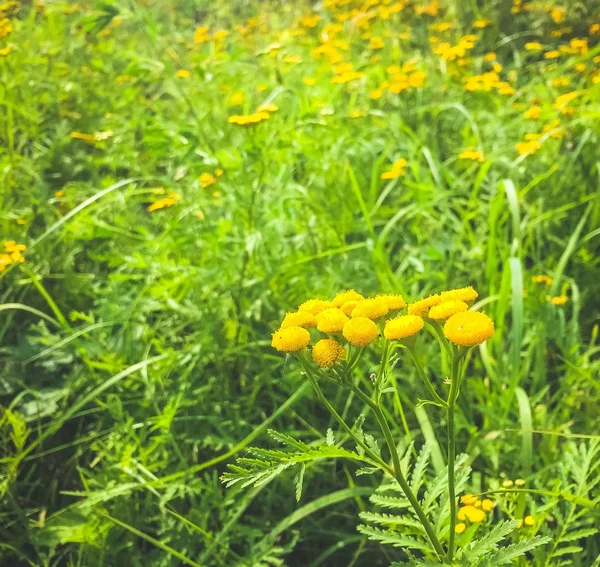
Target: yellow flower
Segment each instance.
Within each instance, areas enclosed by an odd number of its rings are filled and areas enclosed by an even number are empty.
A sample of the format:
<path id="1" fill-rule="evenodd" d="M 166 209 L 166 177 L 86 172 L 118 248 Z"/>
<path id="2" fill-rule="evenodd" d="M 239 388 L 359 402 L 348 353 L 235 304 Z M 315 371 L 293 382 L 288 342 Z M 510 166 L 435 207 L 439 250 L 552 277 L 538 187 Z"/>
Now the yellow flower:
<path id="1" fill-rule="evenodd" d="M 560 51 L 554 50 L 553 50 L 545 53 L 544 56 L 545 59 L 557 59 L 559 56 L 560 58 Z"/>
<path id="2" fill-rule="evenodd" d="M 452 315 L 447 321 L 444 326 L 444 335 L 452 342 L 458 345 L 469 347 L 480 344 L 494 335 L 494 325 L 491 319 L 483 313 L 474 311 L 467 311 Z"/>
<path id="3" fill-rule="evenodd" d="M 377 326 L 372 320 L 365 317 L 357 317 L 349 320 L 343 327 L 343 336 L 347 339 L 349 343 L 355 346 L 366 346 L 376 339 L 379 333 Z"/>
<path id="4" fill-rule="evenodd" d="M 265 120 L 269 120 L 270 116 L 268 112 L 258 112 L 248 115 L 233 115 L 229 117 L 228 122 L 233 124 L 242 125 L 253 125 Z"/>
<path id="5" fill-rule="evenodd" d="M 520 155 L 528 155 L 536 153 L 541 147 L 541 144 L 535 140 L 530 141 L 517 143 L 515 146 Z"/>
<path id="6" fill-rule="evenodd" d="M 380 294 L 374 298 L 384 302 L 390 311 L 403 309 L 406 306 L 406 302 L 400 294 Z"/>
<path id="7" fill-rule="evenodd" d="M 12 46 L 10 45 L 6 47 L 1 49 L 0 50 L 0 57 L 4 57 L 8 56 L 12 49 Z"/>
<path id="8" fill-rule="evenodd" d="M 551 17 L 554 22 L 554 23 L 559 24 L 563 22 L 565 18 L 566 10 L 567 9 L 560 7 L 558 7 L 551 10 Z"/>
<path id="9" fill-rule="evenodd" d="M 347 291 L 338 293 L 331 302 L 334 307 L 340 307 L 347 302 L 352 301 L 359 301 L 365 298 L 359 293 L 352 289 Z"/>
<path id="10" fill-rule="evenodd" d="M 316 79 L 315 79 L 311 77 L 307 77 L 303 79 L 304 84 L 308 86 L 314 86 L 316 83 Z"/>
<path id="11" fill-rule="evenodd" d="M 566 304 L 568 301 L 568 296 L 564 295 L 554 297 L 546 296 L 546 300 L 550 302 L 555 305 L 560 306 Z"/>
<path id="12" fill-rule="evenodd" d="M 491 512 L 496 504 L 491 500 L 489 499 L 484 499 L 481 503 L 481 507 L 483 511 L 487 512 Z"/>
<path id="13" fill-rule="evenodd" d="M 365 317 L 371 319 L 377 319 L 387 314 L 389 310 L 387 304 L 384 300 L 376 298 L 371 298 L 358 301 L 351 314 L 352 318 L 360 317 Z"/>
<path id="14" fill-rule="evenodd" d="M 487 19 L 482 19 L 474 21 L 473 25 L 475 28 L 482 29 L 488 26 L 492 23 L 491 20 Z"/>
<path id="15" fill-rule="evenodd" d="M 190 76 L 190 71 L 185 69 L 179 69 L 175 74 L 176 77 L 179 78 L 189 78 Z"/>
<path id="16" fill-rule="evenodd" d="M 407 164 L 407 162 L 404 158 L 400 158 L 394 163 L 389 171 L 383 172 L 380 176 L 382 180 L 388 180 L 395 179 L 400 176 L 404 175 Z"/>
<path id="17" fill-rule="evenodd" d="M 534 526 L 535 524 L 535 520 L 533 516 L 529 515 L 524 518 L 524 524 L 528 526 Z"/>
<path id="18" fill-rule="evenodd" d="M 483 60 L 487 62 L 495 61 L 497 57 L 497 54 L 494 52 L 489 52 L 484 55 Z"/>
<path id="19" fill-rule="evenodd" d="M 525 44 L 525 49 L 529 51 L 540 51 L 543 49 L 543 45 L 541 43 L 537 42 L 529 42 Z"/>
<path id="20" fill-rule="evenodd" d="M 284 329 L 295 326 L 299 327 L 308 328 L 314 327 L 318 324 L 315 316 L 310 313 L 306 312 L 295 312 L 291 313 L 286 313 L 286 314 L 281 324 L 280 329 Z"/>
<path id="21" fill-rule="evenodd" d="M 459 509 L 457 516 L 459 520 L 463 521 L 466 519 L 473 523 L 478 523 L 484 521 L 486 517 L 486 515 L 484 511 L 472 505 L 467 505 Z"/>
<path id="22" fill-rule="evenodd" d="M 541 110 L 539 106 L 533 105 L 535 106 L 532 106 L 525 112 L 524 117 L 527 119 L 539 119 L 541 115 Z"/>
<path id="23" fill-rule="evenodd" d="M 304 312 L 310 313 L 315 316 L 326 309 L 333 307 L 332 302 L 326 300 L 316 299 L 310 299 L 302 303 L 299 307 L 299 311 Z"/>
<path id="24" fill-rule="evenodd" d="M 198 27 L 195 31 L 194 39 L 194 43 L 197 44 L 207 42 L 211 39 L 210 38 L 208 34 L 208 26 L 201 26 L 203 27 Z"/>
<path id="25" fill-rule="evenodd" d="M 340 307 L 344 314 L 346 314 L 349 318 L 351 315 L 353 310 L 356 306 L 357 305 L 359 300 L 351 300 L 344 303 L 343 303 L 341 307 Z"/>
<path id="26" fill-rule="evenodd" d="M 440 295 L 440 302 L 443 302 L 451 300 L 456 300 L 466 302 L 474 301 L 478 296 L 477 292 L 472 286 L 468 286 L 463 288 L 454 289 L 442 292 Z"/>
<path id="27" fill-rule="evenodd" d="M 469 147 L 469 148 L 460 154 L 459 153 L 459 158 L 466 160 L 471 160 L 475 161 L 484 162 L 485 160 L 482 152 L 474 150 Z"/>
<path id="28" fill-rule="evenodd" d="M 465 505 L 474 505 L 477 501 L 478 500 L 477 496 L 476 496 L 472 494 L 464 494 L 460 499 L 461 503 Z"/>
<path id="29" fill-rule="evenodd" d="M 532 281 L 535 283 L 542 283 L 548 286 L 550 286 L 553 282 L 553 278 L 547 275 L 543 274 L 541 275 L 537 275 L 532 277 Z"/>
<path id="30" fill-rule="evenodd" d="M 460 522 L 455 525 L 455 533 L 460 534 L 462 534 L 466 529 L 466 525 L 464 522 Z"/>
<path id="31" fill-rule="evenodd" d="M 424 327 L 424 322 L 421 317 L 414 315 L 406 315 L 388 320 L 385 325 L 384 332 L 385 338 L 389 340 L 400 340 L 414 335 Z"/>
<path id="32" fill-rule="evenodd" d="M 284 352 L 296 352 L 307 346 L 310 342 L 310 333 L 304 328 L 296 326 L 292 326 L 287 328 L 276 331 L 272 336 L 272 346 L 279 351 Z"/>
<path id="33" fill-rule="evenodd" d="M 438 304 L 441 300 L 440 295 L 435 294 L 412 303 L 408 305 L 408 313 L 412 315 L 421 315 L 425 313 L 432 307 Z"/>
<path id="34" fill-rule="evenodd" d="M 151 212 L 165 208 L 171 207 L 173 205 L 179 200 L 181 199 L 181 195 L 177 194 L 178 193 L 171 192 L 164 198 L 158 200 L 147 207 L 148 212 Z"/>
<path id="35" fill-rule="evenodd" d="M 368 47 L 375 50 L 382 49 L 385 45 L 385 44 L 381 37 L 372 37 L 370 40 Z"/>
<path id="36" fill-rule="evenodd" d="M 205 172 L 201 174 L 199 178 L 200 184 L 202 188 L 206 188 L 216 183 L 216 177 L 209 173 Z"/>
<path id="37" fill-rule="evenodd" d="M 378 88 L 379 89 L 375 89 L 371 90 L 370 94 L 370 98 L 373 100 L 376 100 L 382 97 L 384 92 L 383 90 Z"/>
<path id="38" fill-rule="evenodd" d="M 222 30 L 217 30 L 213 35 L 213 40 L 218 41 L 222 40 L 223 39 L 229 35 L 229 31 L 224 29 L 220 29 Z"/>
<path id="39" fill-rule="evenodd" d="M 463 312 L 468 310 L 468 305 L 462 301 L 453 299 L 451 300 L 443 301 L 429 310 L 429 318 L 436 320 L 443 320 L 447 319 L 456 313 Z"/>
<path id="40" fill-rule="evenodd" d="M 322 339 L 315 344 L 312 350 L 312 356 L 315 363 L 321 367 L 328 368 L 332 366 L 337 362 L 343 361 L 345 358 L 345 351 L 343 345 L 336 341 L 331 339 Z"/>
<path id="41" fill-rule="evenodd" d="M 334 308 L 329 308 L 322 311 L 316 315 L 317 327 L 318 330 L 325 333 L 336 333 L 342 331 L 344 325 L 349 319 L 339 308 L 333 307 Z"/>

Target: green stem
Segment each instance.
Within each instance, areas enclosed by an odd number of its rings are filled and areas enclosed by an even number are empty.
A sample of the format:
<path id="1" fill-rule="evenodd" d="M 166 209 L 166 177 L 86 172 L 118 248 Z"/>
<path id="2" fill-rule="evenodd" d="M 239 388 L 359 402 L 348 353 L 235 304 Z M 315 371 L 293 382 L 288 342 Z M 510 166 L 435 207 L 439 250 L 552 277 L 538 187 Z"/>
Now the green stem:
<path id="1" fill-rule="evenodd" d="M 455 431 L 454 416 L 455 404 L 458 392 L 460 354 L 454 352 L 452 363 L 451 376 L 451 385 L 447 403 L 447 416 L 448 424 L 447 428 L 448 440 L 448 482 L 450 505 L 450 528 L 448 550 L 448 558 L 451 563 L 453 561 L 455 538 L 456 513 L 455 474 Z"/>
<path id="2" fill-rule="evenodd" d="M 447 407 L 447 402 L 440 397 L 435 390 L 429 379 L 426 375 L 421 362 L 417 354 L 412 346 L 408 346 L 407 349 L 415 366 L 415 367 L 420 378 L 426 387 L 430 395 L 436 403 L 445 408 Z"/>
<path id="3" fill-rule="evenodd" d="M 382 468 L 386 472 L 393 474 L 392 468 L 382 459 L 368 447 L 364 441 L 360 439 L 352 429 L 338 413 L 325 396 L 320 387 L 317 380 L 309 369 L 304 365 L 303 365 L 309 379 L 319 399 L 325 406 L 333 417 L 340 425 L 345 432 L 364 450 L 366 455 Z"/>
<path id="4" fill-rule="evenodd" d="M 391 455 L 393 466 L 393 474 L 398 482 L 422 524 L 438 556 L 442 557 L 444 553 L 441 545 L 428 519 L 415 496 L 402 472 L 399 458 L 396 446 L 388 423 L 381 409 L 370 397 L 363 393 L 360 389 L 353 387 L 353 391 L 372 409 L 385 438 L 388 449 Z"/>

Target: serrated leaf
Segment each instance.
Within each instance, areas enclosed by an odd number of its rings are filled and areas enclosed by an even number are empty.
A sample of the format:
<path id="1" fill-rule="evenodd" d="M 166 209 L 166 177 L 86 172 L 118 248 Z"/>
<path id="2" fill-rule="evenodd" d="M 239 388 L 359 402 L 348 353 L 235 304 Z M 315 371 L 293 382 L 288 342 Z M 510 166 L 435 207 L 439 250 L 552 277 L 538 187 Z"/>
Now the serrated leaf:
<path id="1" fill-rule="evenodd" d="M 306 463 L 302 463 L 294 480 L 295 484 L 295 489 L 296 501 L 299 502 L 301 498 L 302 493 L 304 476 L 306 467 Z"/>
<path id="2" fill-rule="evenodd" d="M 522 556 L 533 549 L 551 541 L 551 538 L 544 536 L 537 536 L 529 540 L 523 540 L 519 542 L 500 549 L 485 558 L 485 562 L 480 567 L 497 567 L 510 564 L 515 558 Z"/>
<path id="3" fill-rule="evenodd" d="M 498 545 L 505 537 L 516 529 L 519 521 L 513 520 L 503 522 L 497 525 L 481 538 L 473 541 L 466 545 L 457 555 L 459 559 L 463 557 L 473 564 L 477 559 L 496 549 Z"/>
<path id="4" fill-rule="evenodd" d="M 431 549 L 429 545 L 414 538 L 402 535 L 402 534 L 363 525 L 358 525 L 357 530 L 367 536 L 369 540 L 377 541 L 383 544 L 391 545 L 395 547 L 410 549 L 415 549 L 425 551 L 430 551 Z"/>
<path id="5" fill-rule="evenodd" d="M 398 515 L 365 511 L 360 513 L 360 518 L 365 522 L 392 527 L 399 526 L 409 527 L 425 535 L 426 534 L 420 521 L 406 515 Z"/>
<path id="6" fill-rule="evenodd" d="M 326 438 L 326 444 L 330 446 L 334 446 L 335 444 L 335 439 L 333 430 L 330 428 L 328 428 Z"/>

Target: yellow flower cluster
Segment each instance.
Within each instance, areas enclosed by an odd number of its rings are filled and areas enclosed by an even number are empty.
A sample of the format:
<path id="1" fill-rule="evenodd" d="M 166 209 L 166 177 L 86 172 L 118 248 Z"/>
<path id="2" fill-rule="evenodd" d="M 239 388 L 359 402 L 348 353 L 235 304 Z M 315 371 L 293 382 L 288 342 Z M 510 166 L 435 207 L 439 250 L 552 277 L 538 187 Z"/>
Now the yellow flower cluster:
<path id="1" fill-rule="evenodd" d="M 457 518 L 460 522 L 455 525 L 455 532 L 459 534 L 463 533 L 466 529 L 467 525 L 465 522 L 467 521 L 471 523 L 481 523 L 487 518 L 486 514 L 492 512 L 495 504 L 492 500 L 488 499 L 481 500 L 476 496 L 471 494 L 467 494 L 461 497 L 460 502 L 461 506 L 458 511 Z"/>
<path id="2" fill-rule="evenodd" d="M 543 274 L 539 275 L 537 275 L 532 277 L 532 281 L 535 283 L 542 283 L 546 285 L 546 286 L 550 286 L 553 282 L 553 278 L 547 275 Z"/>
<path id="3" fill-rule="evenodd" d="M 452 61 L 465 56 L 467 52 L 471 50 L 474 47 L 477 36 L 473 35 L 469 35 L 462 37 L 456 45 L 452 45 L 447 42 L 442 42 L 438 44 L 434 50 L 434 53 L 441 56 L 443 60 Z"/>
<path id="4" fill-rule="evenodd" d="M 500 80 L 500 77 L 496 71 L 490 71 L 485 73 L 468 77 L 465 80 L 465 89 L 471 92 L 475 92 L 479 91 L 488 92 L 494 89 L 500 94 L 507 95 L 511 95 L 515 93 L 514 88 L 507 82 Z"/>
<path id="5" fill-rule="evenodd" d="M 0 254 L 0 272 L 4 271 L 9 265 L 17 263 L 23 263 L 25 260 L 22 254 L 26 249 L 25 244 L 19 244 L 15 241 L 6 241 L 4 245 L 4 252 Z"/>
<path id="6" fill-rule="evenodd" d="M 313 347 L 313 360 L 320 366 L 328 368 L 345 359 L 344 342 L 355 347 L 366 347 L 379 337 L 382 331 L 386 340 L 399 341 L 414 336 L 424 327 L 425 321 L 446 321 L 443 334 L 456 345 L 473 346 L 482 342 L 493 335 L 494 329 L 492 321 L 485 314 L 468 310 L 468 303 L 473 301 L 479 296 L 471 286 L 463 288 L 450 290 L 417 301 L 408 305 L 408 314 L 399 316 L 399 312 L 407 306 L 406 302 L 400 294 L 382 294 L 366 298 L 354 290 L 339 292 L 332 300 L 310 299 L 301 304 L 296 312 L 286 313 L 278 331 L 272 336 L 272 346 L 278 350 L 287 353 L 300 351 L 310 344 L 310 330 L 315 329 L 327 336 L 320 339 Z"/>
<path id="7" fill-rule="evenodd" d="M 199 177 L 200 186 L 205 189 L 217 183 L 217 178 L 223 175 L 223 170 L 219 168 L 212 174 L 207 172 L 203 172 Z"/>
<path id="8" fill-rule="evenodd" d="M 158 200 L 151 204 L 147 208 L 148 212 L 151 212 L 165 208 L 171 207 L 174 204 L 181 199 L 181 195 L 174 192 L 170 192 L 167 196 Z"/>

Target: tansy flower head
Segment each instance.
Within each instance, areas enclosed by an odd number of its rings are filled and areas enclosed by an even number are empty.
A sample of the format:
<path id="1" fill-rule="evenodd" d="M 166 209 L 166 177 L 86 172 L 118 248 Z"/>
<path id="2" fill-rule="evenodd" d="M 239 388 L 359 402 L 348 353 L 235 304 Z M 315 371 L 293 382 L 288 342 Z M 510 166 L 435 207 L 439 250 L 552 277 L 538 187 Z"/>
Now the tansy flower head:
<path id="1" fill-rule="evenodd" d="M 477 500 L 478 500 L 477 496 L 476 496 L 472 494 L 464 494 L 460 499 L 461 503 L 465 505 L 474 505 Z"/>
<path id="2" fill-rule="evenodd" d="M 462 534 L 466 529 L 466 525 L 464 522 L 460 522 L 456 524 L 455 529 L 455 533 L 460 534 Z"/>
<path id="3" fill-rule="evenodd" d="M 465 311 L 451 316 L 444 325 L 444 335 L 452 342 L 458 345 L 469 347 L 480 344 L 494 335 L 494 325 L 492 321 L 486 314 L 475 311 Z"/>
<path id="4" fill-rule="evenodd" d="M 332 305 L 335 307 L 342 307 L 345 303 L 350 301 L 354 301 L 359 302 L 357 301 L 361 300 L 365 298 L 359 293 L 352 289 L 344 292 L 340 292 L 336 295 L 332 301 Z"/>
<path id="5" fill-rule="evenodd" d="M 336 341 L 331 339 L 322 339 L 315 344 L 312 350 L 312 356 L 315 363 L 320 367 L 329 368 L 337 362 L 345 360 L 345 351 L 343 345 Z"/>
<path id="6" fill-rule="evenodd" d="M 525 517 L 524 520 L 525 525 L 530 526 L 534 526 L 535 524 L 535 520 L 533 516 L 529 515 Z"/>
<path id="7" fill-rule="evenodd" d="M 467 302 L 475 300 L 478 296 L 477 292 L 472 286 L 468 286 L 468 287 L 450 290 L 440 293 L 440 302 L 443 302 L 451 300 L 456 300 L 460 301 Z"/>
<path id="8" fill-rule="evenodd" d="M 377 319 L 387 314 L 389 310 L 385 301 L 377 298 L 370 298 L 359 301 L 352 311 L 351 315 L 353 318 L 360 317 L 366 317 L 370 319 Z"/>
<path id="9" fill-rule="evenodd" d="M 334 333 L 342 331 L 344 324 L 348 321 L 348 317 L 338 308 L 329 308 L 322 311 L 316 315 L 317 325 L 318 330 L 325 333 Z"/>
<path id="10" fill-rule="evenodd" d="M 400 294 L 380 294 L 374 298 L 384 302 L 387 307 L 390 311 L 403 309 L 406 305 L 406 302 Z"/>
<path id="11" fill-rule="evenodd" d="M 549 276 L 544 274 L 540 275 L 537 275 L 532 277 L 532 281 L 535 283 L 542 283 L 548 286 L 549 286 L 553 283 L 553 279 Z"/>
<path id="12" fill-rule="evenodd" d="M 489 499 L 484 499 L 481 503 L 481 507 L 484 512 L 491 512 L 496 504 L 491 500 Z"/>
<path id="13" fill-rule="evenodd" d="M 352 300 L 344 302 L 340 308 L 343 312 L 345 314 L 349 317 L 350 317 L 354 308 L 358 303 L 359 300 Z"/>
<path id="14" fill-rule="evenodd" d="M 330 301 L 318 299 L 309 299 L 300 305 L 298 310 L 302 312 L 307 312 L 316 315 L 322 311 L 329 308 L 334 307 Z"/>
<path id="15" fill-rule="evenodd" d="M 280 329 L 284 329 L 295 326 L 299 327 L 308 328 L 315 327 L 317 323 L 315 316 L 310 313 L 306 312 L 302 312 L 298 312 L 290 313 L 286 313 L 286 314 L 281 324 Z"/>
<path id="16" fill-rule="evenodd" d="M 343 327 L 343 336 L 347 339 L 349 343 L 355 346 L 366 346 L 376 339 L 379 333 L 377 326 L 371 319 L 364 317 L 357 317 L 349 320 Z"/>
<path id="17" fill-rule="evenodd" d="M 472 505 L 467 505 L 459 509 L 457 516 L 459 520 L 463 521 L 466 519 L 473 523 L 476 523 L 484 521 L 486 517 L 486 515 L 484 511 Z"/>
<path id="18" fill-rule="evenodd" d="M 414 315 L 405 315 L 387 321 L 384 330 L 384 335 L 387 340 L 400 340 L 414 335 L 424 327 L 424 322 L 421 317 Z"/>
<path id="19" fill-rule="evenodd" d="M 296 352 L 307 346 L 310 342 L 310 333 L 304 328 L 297 326 L 293 326 L 276 331 L 272 336 L 272 346 L 279 351 L 284 352 Z"/>
<path id="20" fill-rule="evenodd" d="M 437 320 L 443 320 L 447 319 L 456 313 L 463 312 L 468 310 L 468 305 L 462 301 L 452 299 L 450 300 L 444 301 L 430 309 L 428 314 L 429 318 Z"/>
<path id="21" fill-rule="evenodd" d="M 440 295 L 435 294 L 412 303 L 408 305 L 408 313 L 412 315 L 421 315 L 425 313 L 432 307 L 436 305 L 440 302 Z"/>

